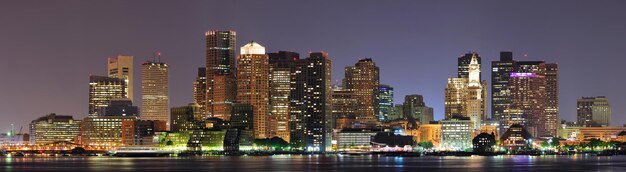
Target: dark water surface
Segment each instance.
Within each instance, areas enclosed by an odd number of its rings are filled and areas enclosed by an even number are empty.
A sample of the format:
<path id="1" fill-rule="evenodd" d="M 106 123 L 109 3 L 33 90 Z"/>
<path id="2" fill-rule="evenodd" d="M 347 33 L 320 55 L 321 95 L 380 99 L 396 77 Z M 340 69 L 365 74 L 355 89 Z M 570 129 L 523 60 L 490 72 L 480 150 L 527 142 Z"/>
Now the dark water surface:
<path id="1" fill-rule="evenodd" d="M 552 171 L 556 172 L 573 171 L 626 171 L 626 156 L 618 156 L 604 157 L 579 155 L 575 156 L 507 156 L 485 157 L 478 156 L 466 157 L 400 157 L 370 156 L 302 155 L 280 155 L 272 156 L 214 157 L 167 157 L 145 158 L 95 157 L 17 157 L 9 158 L 0 156 L 0 171 L 137 171 L 143 171 L 147 172 L 160 171 L 274 171 L 381 171 L 515 171 Z"/>

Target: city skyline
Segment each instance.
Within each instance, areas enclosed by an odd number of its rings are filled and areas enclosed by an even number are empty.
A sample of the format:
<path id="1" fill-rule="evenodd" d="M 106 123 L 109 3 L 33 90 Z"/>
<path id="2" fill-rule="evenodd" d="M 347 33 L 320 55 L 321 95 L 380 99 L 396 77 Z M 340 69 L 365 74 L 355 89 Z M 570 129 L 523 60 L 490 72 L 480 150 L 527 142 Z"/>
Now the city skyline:
<path id="1" fill-rule="evenodd" d="M 490 62 L 498 60 L 500 51 L 512 51 L 515 60 L 542 60 L 559 63 L 560 71 L 560 117 L 574 122 L 576 118 L 576 98 L 593 96 L 609 96 L 614 112 L 613 125 L 620 125 L 626 122 L 626 118 L 619 114 L 625 110 L 620 106 L 626 99 L 610 72 L 612 67 L 617 68 L 620 61 L 614 61 L 624 43 L 618 42 L 602 44 L 598 47 L 589 44 L 596 40 L 590 37 L 590 43 L 572 44 L 564 47 L 557 45 L 566 34 L 551 37 L 544 35 L 547 40 L 543 46 L 532 41 L 542 41 L 539 35 L 553 33 L 550 29 L 545 30 L 529 28 L 537 38 L 522 39 L 519 43 L 499 44 L 506 40 L 520 38 L 501 33 L 504 38 L 492 38 L 484 32 L 470 29 L 489 28 L 475 24 L 469 25 L 470 30 L 466 32 L 453 29 L 450 37 L 419 39 L 428 35 L 419 31 L 421 26 L 410 25 L 400 21 L 380 21 L 389 24 L 405 24 L 411 28 L 393 33 L 388 31 L 402 28 L 396 27 L 369 29 L 352 28 L 366 24 L 367 19 L 357 18 L 356 23 L 348 24 L 352 30 L 339 28 L 321 31 L 339 34 L 314 38 L 303 33 L 277 34 L 288 30 L 276 29 L 267 23 L 255 31 L 253 25 L 258 25 L 257 21 L 235 22 L 244 18 L 245 14 L 236 14 L 233 20 L 221 19 L 208 22 L 201 18 L 211 16 L 207 14 L 195 16 L 191 12 L 162 21 L 171 24 L 179 23 L 183 25 L 165 29 L 159 28 L 161 22 L 156 16 L 165 17 L 169 13 L 150 16 L 136 13 L 137 17 L 151 19 L 147 26 L 125 23 L 132 31 L 91 28 L 91 22 L 79 17 L 71 18 L 82 21 L 75 30 L 70 22 L 45 30 L 61 32 L 57 35 L 51 35 L 52 39 L 65 36 L 71 37 L 65 45 L 49 45 L 62 51 L 47 51 L 48 44 L 38 43 L 25 47 L 42 50 L 31 52 L 27 49 L 15 48 L 37 37 L 37 33 L 16 42 L 10 34 L 17 32 L 19 36 L 35 32 L 30 30 L 19 32 L 12 27 L 0 28 L 0 37 L 7 38 L 0 41 L 1 75 L 3 80 L 15 80 L 10 82 L 2 82 L 0 104 L 0 115 L 7 120 L 0 121 L 0 126 L 26 125 L 32 120 L 48 114 L 71 115 L 77 120 L 87 116 L 87 75 L 106 75 L 106 59 L 120 54 L 134 56 L 136 65 L 149 59 L 152 52 L 163 51 L 163 61 L 170 64 L 170 107 L 184 106 L 193 101 L 193 81 L 198 67 L 204 67 L 204 31 L 216 29 L 232 30 L 238 33 L 237 49 L 251 40 L 257 41 L 271 52 L 290 50 L 304 55 L 308 52 L 327 51 L 333 62 L 333 84 L 339 84 L 344 75 L 343 68 L 352 65 L 362 58 L 372 58 L 380 70 L 380 83 L 394 87 L 394 104 L 402 104 L 404 95 L 415 94 L 423 95 L 427 105 L 434 108 L 435 119 L 443 119 L 443 90 L 448 77 L 455 76 L 456 58 L 470 51 L 477 51 L 482 58 L 482 79 L 487 80 L 491 77 Z M 99 31 L 110 38 L 97 36 L 94 40 L 87 39 L 86 32 L 70 33 L 82 29 Z M 118 17 L 91 16 L 107 18 L 105 29 L 125 22 Z M 134 87 L 140 86 L 139 66 L 135 65 Z M 32 79 L 30 70 L 53 75 Z M 341 19 L 356 17 L 352 15 L 340 15 L 330 7 L 324 7 Z M 65 6 L 69 14 L 55 14 L 61 16 L 83 11 Z M 258 17 L 271 16 L 285 20 L 284 16 L 275 16 L 271 13 L 260 13 Z M 618 35 L 613 38 L 603 37 L 599 40 L 618 40 L 626 35 Z M 135 105 L 141 105 L 138 99 L 142 94 L 135 90 Z M 378 29 L 382 30 L 377 38 L 367 38 Z M 128 9 L 116 9 L 129 13 L 136 4 L 130 3 Z M 94 41 L 103 47 L 78 44 Z M 445 28 L 454 27 L 450 22 L 438 23 Z M 613 24 L 614 29 L 626 28 L 626 24 Z M 523 29 L 509 33 L 522 35 L 527 34 Z M 152 39 L 151 34 L 165 35 L 162 39 Z M 210 7 L 192 9 L 207 13 Z M 540 22 L 556 21 L 559 19 L 536 19 Z M 179 21 L 174 20 L 192 16 L 193 20 Z M 587 31 L 571 28 L 564 31 L 581 32 Z M 551 28 L 557 25 L 543 23 L 542 27 Z M 579 62 L 585 58 L 593 59 L 592 63 Z M 58 70 L 72 67 L 75 63 L 81 65 L 69 70 Z M 52 16 L 33 16 L 41 20 Z M 412 12 L 407 9 L 394 6 L 407 13 Z M 31 94 L 44 95 L 43 98 L 35 98 Z M 487 17 L 486 14 L 475 14 L 475 17 Z M 394 11 L 391 16 L 397 16 L 402 12 Z M 163 2 L 157 9 L 167 8 Z M 438 26 L 425 30 L 434 32 Z M 293 42 L 279 36 L 294 38 Z M 25 105 L 38 104 L 34 109 Z M 122 4 L 112 3 L 103 5 L 114 6 Z M 389 42 L 387 45 L 380 46 L 380 42 Z M 37 25 L 32 21 L 23 24 Z M 320 14 L 322 19 L 331 17 Z M 618 12 L 622 16 L 626 16 L 626 12 Z M 525 21 L 530 25 L 537 21 Z M 177 38 L 178 34 L 183 34 L 184 38 Z M 474 38 L 466 38 L 474 35 L 481 35 Z M 589 58 L 595 54 L 601 57 Z M 367 7 L 367 2 L 359 5 Z M 333 23 L 338 21 L 318 21 Z M 94 4 L 82 4 L 89 7 Z M 609 52 L 597 52 L 605 49 Z M 46 65 L 51 63 L 54 69 Z M 144 31 L 148 32 L 132 36 Z M 44 54 L 51 58 L 43 58 Z M 441 36 L 443 32 L 435 34 Z"/>

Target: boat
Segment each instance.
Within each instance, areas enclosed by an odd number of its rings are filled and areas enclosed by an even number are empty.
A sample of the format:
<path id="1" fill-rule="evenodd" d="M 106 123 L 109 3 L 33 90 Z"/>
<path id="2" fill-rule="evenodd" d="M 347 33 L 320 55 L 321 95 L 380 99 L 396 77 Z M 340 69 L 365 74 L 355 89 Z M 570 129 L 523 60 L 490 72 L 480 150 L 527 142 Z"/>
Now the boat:
<path id="1" fill-rule="evenodd" d="M 122 147 L 118 149 L 110 151 L 111 152 L 110 154 L 114 156 L 123 157 L 152 157 L 169 156 L 175 152 L 171 151 L 167 151 L 161 150 L 157 147 Z"/>
<path id="2" fill-rule="evenodd" d="M 24 153 L 20 152 L 15 152 L 15 154 L 14 152 L 12 156 L 15 157 L 24 157 L 25 156 Z"/>

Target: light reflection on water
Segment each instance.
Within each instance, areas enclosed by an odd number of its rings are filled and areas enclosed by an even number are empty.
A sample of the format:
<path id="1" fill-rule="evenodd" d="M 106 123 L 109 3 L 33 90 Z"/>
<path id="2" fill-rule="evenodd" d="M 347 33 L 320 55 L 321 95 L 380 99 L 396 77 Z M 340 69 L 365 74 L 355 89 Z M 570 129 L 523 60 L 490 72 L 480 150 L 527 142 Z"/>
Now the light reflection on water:
<path id="1" fill-rule="evenodd" d="M 550 170 L 569 171 L 626 171 L 626 156 L 601 157 L 595 156 L 498 156 L 492 157 L 486 156 L 456 157 L 452 156 L 444 157 L 429 156 L 425 157 L 391 157 L 374 155 L 360 156 L 312 155 L 278 155 L 274 156 L 211 157 L 167 157 L 145 158 L 95 157 L 26 157 L 0 158 L 0 171 L 138 171 L 188 171 L 192 170 L 209 171 L 336 171 L 440 171 L 506 171 L 511 169 L 525 171 L 546 171 Z"/>

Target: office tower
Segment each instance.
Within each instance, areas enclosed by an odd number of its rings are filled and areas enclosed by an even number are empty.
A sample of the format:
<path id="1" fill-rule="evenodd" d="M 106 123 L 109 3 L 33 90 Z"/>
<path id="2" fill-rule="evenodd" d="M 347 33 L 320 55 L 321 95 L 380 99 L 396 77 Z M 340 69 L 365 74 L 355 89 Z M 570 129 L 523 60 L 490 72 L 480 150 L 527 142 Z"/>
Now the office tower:
<path id="1" fill-rule="evenodd" d="M 597 97 L 584 97 L 577 100 L 577 121 L 579 125 L 588 127 L 593 126 L 610 126 L 612 112 L 608 100 L 605 96 L 599 96 Z"/>
<path id="2" fill-rule="evenodd" d="M 133 56 L 119 55 L 117 57 L 113 58 L 108 58 L 108 77 L 123 79 L 125 82 L 126 87 L 125 92 L 127 93 L 126 98 L 128 98 L 132 101 L 134 101 L 133 76 Z"/>
<path id="3" fill-rule="evenodd" d="M 513 58 L 512 52 L 500 52 L 500 61 L 492 61 L 491 86 L 492 91 L 491 98 L 492 105 L 491 109 L 492 113 L 492 118 L 497 119 L 505 118 L 504 115 L 504 111 L 511 105 L 510 94 L 511 94 L 509 86 L 510 73 L 515 72 L 514 68 L 515 62 Z"/>
<path id="4" fill-rule="evenodd" d="M 466 98 L 468 82 L 468 78 L 448 78 L 447 85 L 445 89 L 444 104 L 444 116 L 446 120 L 455 116 L 467 116 L 465 98 Z"/>
<path id="5" fill-rule="evenodd" d="M 171 108 L 171 127 L 170 131 L 175 131 L 173 132 L 182 131 L 188 131 L 201 129 L 204 127 L 201 122 L 203 119 L 203 115 L 198 104 L 194 103 L 190 103 L 190 104 L 186 106 L 176 107 Z"/>
<path id="6" fill-rule="evenodd" d="M 145 120 L 161 121 L 165 121 L 168 129 L 172 121 L 170 121 L 169 102 L 169 89 L 168 68 L 167 64 L 163 63 L 159 61 L 148 61 L 142 64 L 142 69 L 141 73 L 142 77 L 142 99 L 141 118 Z"/>
<path id="7" fill-rule="evenodd" d="M 123 98 L 121 99 L 111 99 L 109 102 L 108 106 L 99 109 L 99 116 L 138 116 L 139 114 L 139 109 L 137 106 L 133 106 L 131 99 Z"/>
<path id="8" fill-rule="evenodd" d="M 270 68 L 269 102 L 270 106 L 270 123 L 269 128 L 270 132 L 270 136 L 277 136 L 288 142 L 290 141 L 289 120 L 289 106 L 290 102 L 289 98 L 291 91 L 291 82 L 292 70 L 295 66 L 295 62 L 299 59 L 299 53 L 284 51 L 280 51 L 277 53 L 268 53 Z"/>
<path id="9" fill-rule="evenodd" d="M 333 127 L 338 129 L 351 128 L 353 127 L 354 120 L 356 116 L 356 112 L 358 107 L 358 101 L 352 90 L 348 90 L 338 86 L 333 88 L 332 93 L 332 115 L 336 125 Z"/>
<path id="10" fill-rule="evenodd" d="M 126 82 L 122 79 L 100 76 L 90 76 L 89 91 L 89 116 L 98 116 L 98 109 L 108 106 L 109 100 L 119 98 L 126 98 L 127 95 L 126 90 Z"/>
<path id="11" fill-rule="evenodd" d="M 218 31 L 212 30 L 205 33 L 206 41 L 206 93 L 206 108 L 207 112 L 210 117 L 216 117 L 228 121 L 230 118 L 232 108 L 232 104 L 235 100 L 236 96 L 236 81 L 235 77 L 236 73 L 235 59 L 236 39 L 236 33 L 233 31 Z"/>
<path id="12" fill-rule="evenodd" d="M 357 110 L 356 122 L 361 124 L 374 125 L 378 122 L 378 116 L 377 118 L 379 104 L 377 99 L 379 84 L 379 69 L 370 58 L 360 59 L 354 66 L 349 66 L 345 68 L 345 88 L 354 91 L 354 92 L 359 104 Z"/>
<path id="13" fill-rule="evenodd" d="M 390 116 L 389 115 L 389 120 L 392 120 L 404 118 L 404 108 L 403 104 L 396 104 L 395 106 L 394 104 L 393 110 Z"/>
<path id="14" fill-rule="evenodd" d="M 389 116 L 392 112 L 394 104 L 393 99 L 393 87 L 386 85 L 381 84 L 378 89 L 379 108 L 378 115 L 378 120 L 381 121 L 387 121 Z"/>
<path id="15" fill-rule="evenodd" d="M 545 102 L 546 98 L 545 91 L 545 76 L 537 73 L 511 73 L 510 81 L 512 107 L 508 110 L 512 110 L 506 115 L 510 115 L 505 123 L 508 127 L 513 124 L 520 124 L 526 128 L 533 136 L 542 137 L 546 134 L 544 122 L 545 122 Z"/>
<path id="16" fill-rule="evenodd" d="M 415 119 L 419 119 L 420 124 L 428 124 L 429 122 L 434 120 L 433 113 L 433 108 L 429 107 L 427 107 L 423 99 L 423 95 L 413 94 L 411 95 L 406 95 L 405 98 L 403 106 L 402 104 L 404 118 L 408 118 L 409 116 Z"/>
<path id="17" fill-rule="evenodd" d="M 290 127 L 291 137 L 289 142 L 297 148 L 313 152 L 324 152 L 332 149 L 331 139 L 334 123 L 331 110 L 332 106 L 332 96 L 331 77 L 332 65 L 327 53 L 323 52 L 314 52 L 309 54 L 308 58 L 298 60 L 294 73 L 294 80 L 292 84 L 290 115 L 291 116 Z"/>
<path id="18" fill-rule="evenodd" d="M 58 115 L 53 113 L 34 120 L 30 123 L 30 140 L 31 144 L 37 145 L 41 145 L 50 144 L 56 142 L 62 141 L 75 143 L 75 139 L 79 136 L 81 120 L 74 120 L 72 116 Z"/>
<path id="19" fill-rule="evenodd" d="M 204 67 L 200 67 L 202 68 L 198 68 L 198 73 L 193 85 L 193 102 L 197 104 L 199 107 L 199 111 L 202 116 L 201 118 L 204 119 L 208 118 L 207 109 L 206 110 L 207 105 L 206 96 L 207 91 L 206 86 L 207 86 L 206 73 L 206 68 Z"/>
<path id="20" fill-rule="evenodd" d="M 545 119 L 545 123 L 546 135 L 551 136 L 557 136 L 557 130 L 559 123 L 559 112 L 558 79 L 558 65 L 554 63 L 547 63 L 546 66 L 545 81 L 546 79 L 546 108 L 545 112 L 546 116 Z"/>
<path id="21" fill-rule="evenodd" d="M 458 65 L 457 69 L 458 74 L 458 78 L 468 78 L 470 74 L 469 73 L 470 64 L 471 64 L 473 58 L 475 58 L 478 65 L 479 67 L 481 64 L 481 57 L 475 52 L 469 52 L 458 58 Z M 482 77 L 479 77 L 479 81 L 481 78 Z"/>
<path id="22" fill-rule="evenodd" d="M 253 109 L 254 126 L 255 138 L 267 138 L 271 136 L 268 127 L 270 123 L 269 118 L 269 57 L 265 53 L 265 48 L 257 43 L 253 41 L 243 46 L 242 46 L 239 58 L 237 60 L 237 89 L 236 100 L 240 103 L 252 105 Z"/>

